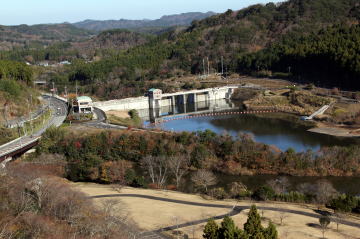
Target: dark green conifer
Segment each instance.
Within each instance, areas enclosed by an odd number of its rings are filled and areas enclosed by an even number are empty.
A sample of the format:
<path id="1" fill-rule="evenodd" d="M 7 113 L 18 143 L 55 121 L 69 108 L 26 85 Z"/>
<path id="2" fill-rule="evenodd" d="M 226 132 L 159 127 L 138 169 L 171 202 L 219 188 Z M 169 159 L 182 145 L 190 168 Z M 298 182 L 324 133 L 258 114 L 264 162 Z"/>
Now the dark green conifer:
<path id="1" fill-rule="evenodd" d="M 208 239 L 217 239 L 218 237 L 218 232 L 219 228 L 216 222 L 212 219 L 210 219 L 205 226 L 204 231 L 203 238 Z"/>
<path id="2" fill-rule="evenodd" d="M 278 239 L 278 233 L 275 225 L 271 222 L 269 222 L 269 224 L 267 228 L 265 229 L 264 233 L 264 237 L 267 239 Z"/>
<path id="3" fill-rule="evenodd" d="M 251 239 L 260 238 L 264 238 L 260 236 L 262 236 L 264 229 L 261 224 L 261 220 L 260 216 L 257 211 L 257 209 L 255 205 L 251 206 L 247 221 L 244 225 L 244 229 L 246 233 L 249 237 Z"/>

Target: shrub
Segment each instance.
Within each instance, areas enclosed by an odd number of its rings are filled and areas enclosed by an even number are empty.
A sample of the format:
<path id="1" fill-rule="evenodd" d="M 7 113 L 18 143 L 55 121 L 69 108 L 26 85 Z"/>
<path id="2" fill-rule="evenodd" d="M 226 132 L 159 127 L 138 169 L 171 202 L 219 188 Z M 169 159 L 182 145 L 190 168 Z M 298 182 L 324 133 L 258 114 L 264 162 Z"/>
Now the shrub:
<path id="1" fill-rule="evenodd" d="M 260 187 L 254 192 L 253 197 L 257 200 L 264 200 L 264 201 L 273 199 L 275 195 L 275 194 L 274 190 L 270 187 L 266 185 Z"/>
<path id="2" fill-rule="evenodd" d="M 250 197 L 251 195 L 251 193 L 243 183 L 239 182 L 232 182 L 230 185 L 230 196 L 234 198 L 239 198 Z"/>
<path id="3" fill-rule="evenodd" d="M 350 212 L 357 207 L 358 203 L 358 201 L 355 197 L 347 195 L 340 195 L 338 198 L 332 199 L 330 203 L 330 207 L 334 209 L 336 211 L 346 212 Z"/>
<path id="4" fill-rule="evenodd" d="M 21 85 L 14 80 L 10 80 L 2 79 L 0 81 L 0 91 L 4 91 L 5 92 L 12 97 L 16 98 L 20 96 L 21 92 Z"/>
<path id="5" fill-rule="evenodd" d="M 218 199 L 224 199 L 228 197 L 228 195 L 225 191 L 224 188 L 221 187 L 210 189 L 208 194 L 212 197 Z"/>

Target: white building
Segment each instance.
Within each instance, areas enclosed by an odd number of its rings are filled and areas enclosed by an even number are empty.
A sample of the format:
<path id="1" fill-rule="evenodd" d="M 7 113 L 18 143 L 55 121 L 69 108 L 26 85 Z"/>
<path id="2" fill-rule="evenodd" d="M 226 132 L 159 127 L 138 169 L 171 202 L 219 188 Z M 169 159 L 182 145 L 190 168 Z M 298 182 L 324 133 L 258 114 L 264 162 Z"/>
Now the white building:
<path id="1" fill-rule="evenodd" d="M 93 110 L 93 102 L 91 98 L 87 96 L 79 96 L 81 97 L 77 97 L 75 101 L 74 99 L 73 106 L 73 112 L 75 113 L 79 113 L 92 114 Z"/>

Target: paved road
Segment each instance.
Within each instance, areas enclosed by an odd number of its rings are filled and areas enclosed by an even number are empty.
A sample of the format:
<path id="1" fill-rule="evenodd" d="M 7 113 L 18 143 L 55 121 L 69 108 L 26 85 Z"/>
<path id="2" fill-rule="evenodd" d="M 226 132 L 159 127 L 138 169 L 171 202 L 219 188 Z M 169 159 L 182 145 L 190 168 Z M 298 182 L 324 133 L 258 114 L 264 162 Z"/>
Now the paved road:
<path id="1" fill-rule="evenodd" d="M 128 197 L 141 198 L 160 201 L 180 204 L 187 205 L 205 207 L 230 209 L 231 211 L 226 214 L 218 216 L 211 218 L 221 219 L 227 215 L 234 215 L 238 214 L 243 210 L 249 209 L 249 206 L 235 206 L 216 204 L 202 203 L 180 200 L 166 198 L 137 194 L 109 194 L 105 195 L 100 195 L 89 197 L 92 198 L 103 198 L 124 197 Z M 260 210 L 265 210 L 272 211 L 283 212 L 305 216 L 319 219 L 326 212 L 315 212 L 313 213 L 301 211 L 282 208 L 271 207 L 263 206 L 256 207 Z M 209 218 L 203 219 L 182 224 L 159 229 L 154 231 L 155 232 L 167 231 L 172 230 L 178 228 L 185 227 L 202 223 L 206 222 Z M 352 222 L 347 220 L 341 219 L 338 223 L 358 228 L 360 228 L 360 223 Z"/>
<path id="2" fill-rule="evenodd" d="M 52 116 L 44 127 L 39 130 L 31 135 L 22 137 L 1 146 L 0 147 L 0 161 L 8 154 L 16 151 L 31 145 L 36 142 L 45 131 L 48 127 L 55 126 L 57 127 L 61 125 L 65 119 L 67 114 L 67 107 L 66 103 L 58 99 L 51 97 L 47 96 L 43 96 L 45 101 L 49 102 L 49 105 L 52 110 Z"/>
<path id="3" fill-rule="evenodd" d="M 87 122 L 83 123 L 84 124 L 88 126 L 89 126 L 102 129 L 126 129 L 129 127 L 122 126 L 106 123 L 106 114 L 101 110 L 97 108 L 94 108 L 93 112 L 97 115 L 96 116 L 97 119 Z"/>

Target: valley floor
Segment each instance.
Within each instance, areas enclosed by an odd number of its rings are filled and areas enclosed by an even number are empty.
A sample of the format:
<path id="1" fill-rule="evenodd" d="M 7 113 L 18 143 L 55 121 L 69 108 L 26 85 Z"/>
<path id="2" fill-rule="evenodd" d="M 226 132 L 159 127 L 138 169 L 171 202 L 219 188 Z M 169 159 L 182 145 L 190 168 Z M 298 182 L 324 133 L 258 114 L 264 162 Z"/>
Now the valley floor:
<path id="1" fill-rule="evenodd" d="M 197 195 L 186 194 L 172 191 L 151 190 L 125 187 L 119 192 L 110 185 L 102 185 L 90 183 L 72 183 L 75 188 L 94 198 L 96 205 L 100 206 L 103 201 L 110 200 L 115 200 L 123 206 L 120 213 L 128 215 L 129 220 L 133 221 L 140 228 L 145 231 L 151 231 L 164 230 L 169 235 L 175 230 L 181 231 L 189 236 L 189 238 L 202 238 L 202 232 L 207 219 L 212 218 L 219 218 L 218 222 L 219 224 L 223 215 L 230 214 L 240 229 L 246 221 L 249 205 L 256 204 L 262 217 L 263 225 L 267 226 L 269 220 L 276 224 L 280 237 L 286 239 L 311 238 L 322 238 L 322 233 L 319 227 L 317 208 L 312 205 L 304 205 L 272 202 L 266 203 L 262 202 L 226 200 L 227 201 L 207 200 Z M 344 217 L 347 225 L 339 224 L 339 231 L 336 230 L 336 223 L 332 222 L 325 234 L 326 238 L 330 238 L 334 239 L 341 238 L 357 238 L 360 234 L 360 220 L 351 216 Z M 281 218 L 283 218 L 283 222 L 281 225 Z M 231 209 L 236 206 L 235 210 Z"/>

